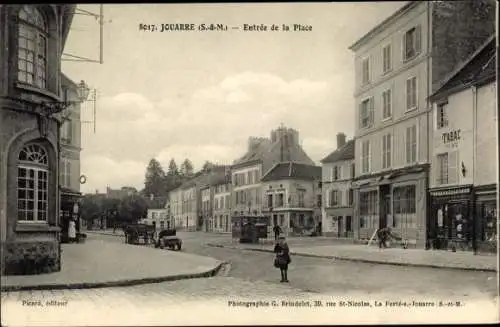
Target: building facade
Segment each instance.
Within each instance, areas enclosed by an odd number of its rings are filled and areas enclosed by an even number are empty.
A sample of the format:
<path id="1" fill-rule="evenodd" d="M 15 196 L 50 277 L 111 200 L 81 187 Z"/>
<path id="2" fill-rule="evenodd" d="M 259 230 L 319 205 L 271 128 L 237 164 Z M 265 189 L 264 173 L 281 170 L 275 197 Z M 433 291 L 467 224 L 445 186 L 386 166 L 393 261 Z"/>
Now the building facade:
<path id="1" fill-rule="evenodd" d="M 206 232 L 212 232 L 214 226 L 212 206 L 212 194 L 211 190 L 210 185 L 206 185 L 200 189 L 201 209 L 201 214 L 203 222 L 204 230 Z"/>
<path id="2" fill-rule="evenodd" d="M 299 144 L 299 133 L 294 129 L 282 126 L 270 132 L 272 133 L 270 138 L 264 138 L 250 137 L 248 143 L 248 148 L 246 154 L 235 162 L 231 168 L 232 191 L 231 202 L 232 217 L 237 220 L 240 216 L 261 217 L 264 211 L 263 194 L 263 190 L 261 182 L 261 177 L 275 165 L 280 162 L 293 162 L 314 165 L 314 163 L 307 155 Z"/>
<path id="3" fill-rule="evenodd" d="M 277 164 L 264 175 L 261 180 L 264 192 L 263 197 L 264 209 L 263 211 L 264 215 L 271 217 L 271 226 L 279 225 L 285 235 L 301 235 L 313 231 L 317 231 L 321 220 L 321 208 L 318 204 L 317 199 L 317 190 L 321 180 L 321 167 L 290 162 L 285 162 Z"/>
<path id="4" fill-rule="evenodd" d="M 355 200 L 354 214 L 359 239 L 370 239 L 378 228 L 389 226 L 411 246 L 425 247 L 427 227 L 427 195 L 430 155 L 428 143 L 432 136 L 431 109 L 428 98 L 441 80 L 461 61 L 465 59 L 487 39 L 494 29 L 495 4 L 486 1 L 426 2 L 411 1 L 355 43 L 349 48 L 355 52 L 355 101 L 356 105 L 355 158 L 355 176 L 353 184 Z"/>
<path id="5" fill-rule="evenodd" d="M 169 218 L 173 223 L 176 228 L 182 227 L 181 223 L 183 222 L 182 215 L 183 204 L 182 199 L 182 190 L 180 186 L 169 192 L 166 205 L 167 210 L 169 213 Z"/>
<path id="6" fill-rule="evenodd" d="M 60 270 L 59 215 L 60 206 L 59 177 L 60 144 L 59 128 L 62 120 L 55 113 L 61 100 L 61 77 L 60 58 L 69 30 L 76 5 L 0 5 L 0 30 L 2 34 L 0 52 L 0 105 L 0 225 L 2 264 L 2 274 L 29 274 L 56 271 Z M 28 258 L 24 253 L 32 253 Z"/>
<path id="7" fill-rule="evenodd" d="M 212 186 L 213 198 L 213 231 L 220 233 L 231 233 L 231 185 L 230 174 L 229 177 L 219 181 Z"/>
<path id="8" fill-rule="evenodd" d="M 75 219 L 77 232 L 82 228 L 82 221 L 79 216 L 78 211 L 79 202 L 82 197 L 80 190 L 80 168 L 81 134 L 80 105 L 78 102 L 78 96 L 77 85 L 65 75 L 61 75 L 61 93 L 63 101 L 70 101 L 75 103 L 69 106 L 62 122 L 60 134 L 60 159 L 59 163 L 60 211 L 60 225 L 62 229 L 62 235 L 61 240 L 66 240 L 69 226 L 69 222 L 71 218 Z"/>
<path id="9" fill-rule="evenodd" d="M 354 161 L 355 145 L 354 139 L 346 142 L 346 135 L 340 132 L 337 136 L 337 149 L 322 160 L 322 184 L 323 188 L 322 219 L 322 231 L 324 236 L 339 238 L 354 238 L 353 213 L 353 203 L 354 199 L 352 187 L 352 179 L 354 176 L 355 165 Z"/>
<path id="10" fill-rule="evenodd" d="M 430 189 L 431 211 L 429 217 L 429 234 L 430 246 L 435 249 L 455 249 L 473 250 L 491 248 L 496 250 L 496 243 L 493 248 L 490 241 L 496 238 L 496 206 L 496 194 L 498 175 L 496 161 L 498 148 L 495 135 L 496 127 L 495 111 L 496 107 L 496 75 L 495 68 L 496 50 L 494 34 L 490 39 L 448 77 L 440 89 L 432 95 L 434 136 L 431 142 L 431 168 Z"/>
<path id="11" fill-rule="evenodd" d="M 169 212 L 168 208 L 163 208 L 159 209 L 148 209 L 146 219 L 143 219 L 142 222 L 148 224 L 152 225 L 153 224 L 155 225 L 157 230 L 161 230 L 173 228 L 174 227 L 174 223 L 172 218 L 169 214 Z"/>

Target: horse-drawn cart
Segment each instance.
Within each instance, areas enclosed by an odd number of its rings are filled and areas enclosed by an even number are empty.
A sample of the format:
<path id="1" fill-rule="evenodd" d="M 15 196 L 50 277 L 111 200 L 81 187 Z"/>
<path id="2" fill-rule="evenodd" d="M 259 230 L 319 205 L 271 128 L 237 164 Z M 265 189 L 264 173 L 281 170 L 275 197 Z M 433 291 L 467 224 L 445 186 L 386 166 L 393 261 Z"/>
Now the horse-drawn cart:
<path id="1" fill-rule="evenodd" d="M 149 244 L 154 241 L 154 232 L 155 234 L 154 226 L 145 224 L 131 224 L 124 227 L 125 243 L 130 244 L 141 244 L 140 240 L 142 239 L 144 244 Z"/>

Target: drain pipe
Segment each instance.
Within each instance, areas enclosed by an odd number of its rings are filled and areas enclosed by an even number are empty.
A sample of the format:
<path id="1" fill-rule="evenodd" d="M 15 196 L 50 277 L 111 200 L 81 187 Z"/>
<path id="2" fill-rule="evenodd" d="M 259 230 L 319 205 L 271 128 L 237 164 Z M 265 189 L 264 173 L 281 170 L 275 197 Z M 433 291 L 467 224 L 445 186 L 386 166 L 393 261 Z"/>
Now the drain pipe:
<path id="1" fill-rule="evenodd" d="M 474 185 L 476 178 L 476 158 L 477 150 L 476 152 L 477 134 L 477 88 L 474 84 L 471 88 L 472 94 L 473 116 L 473 138 L 472 175 L 472 184 Z M 478 220 L 477 222 L 478 217 L 476 215 L 475 197 L 474 188 L 472 188 L 471 195 L 471 208 L 472 224 L 472 238 L 473 254 L 476 255 L 477 253 L 477 235 L 476 235 Z"/>

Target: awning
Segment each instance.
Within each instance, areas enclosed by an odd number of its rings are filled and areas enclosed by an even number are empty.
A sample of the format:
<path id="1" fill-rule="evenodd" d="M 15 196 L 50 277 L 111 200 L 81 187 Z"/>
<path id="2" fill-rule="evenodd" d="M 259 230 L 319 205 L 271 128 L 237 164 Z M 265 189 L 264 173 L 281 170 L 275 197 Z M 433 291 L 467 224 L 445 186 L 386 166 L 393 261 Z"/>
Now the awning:
<path id="1" fill-rule="evenodd" d="M 460 186 L 456 187 L 443 189 L 437 189 L 431 190 L 429 191 L 432 197 L 433 196 L 447 196 L 460 195 L 469 194 L 473 191 L 471 186 Z"/>

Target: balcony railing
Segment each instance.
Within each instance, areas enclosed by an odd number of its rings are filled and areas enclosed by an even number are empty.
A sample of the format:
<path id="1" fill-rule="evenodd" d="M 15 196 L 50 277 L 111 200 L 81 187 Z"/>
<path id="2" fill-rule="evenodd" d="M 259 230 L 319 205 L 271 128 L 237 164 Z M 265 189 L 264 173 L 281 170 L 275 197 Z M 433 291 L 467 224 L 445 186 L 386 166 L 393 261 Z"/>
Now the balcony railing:
<path id="1" fill-rule="evenodd" d="M 321 205 L 318 206 L 318 205 L 317 201 L 309 200 L 310 201 L 305 200 L 307 201 L 292 201 L 288 203 L 275 202 L 271 204 L 269 203 L 265 203 L 264 207 L 268 209 L 269 208 L 277 209 L 284 208 L 305 208 L 312 209 L 321 207 Z"/>

